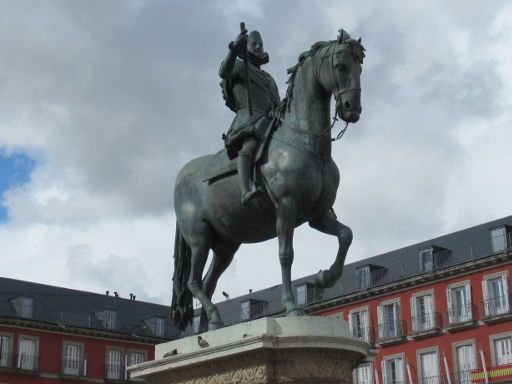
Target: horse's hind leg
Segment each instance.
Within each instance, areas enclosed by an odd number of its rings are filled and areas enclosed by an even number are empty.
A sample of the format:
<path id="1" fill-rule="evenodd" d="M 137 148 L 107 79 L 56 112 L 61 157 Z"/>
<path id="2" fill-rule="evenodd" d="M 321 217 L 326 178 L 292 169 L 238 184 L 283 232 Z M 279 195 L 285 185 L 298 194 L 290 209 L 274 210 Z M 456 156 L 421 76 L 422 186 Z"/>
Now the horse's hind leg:
<path id="1" fill-rule="evenodd" d="M 214 254 L 208 271 L 203 281 L 203 289 L 208 298 L 211 300 L 219 278 L 231 263 L 236 252 L 241 245 L 237 243 L 225 242 L 216 242 L 212 247 Z M 201 316 L 199 329 L 202 333 L 207 330 L 207 314 L 205 310 L 201 310 Z"/>
<path id="2" fill-rule="evenodd" d="M 191 251 L 191 271 L 187 285 L 193 296 L 199 300 L 208 317 L 210 330 L 217 329 L 223 327 L 223 323 L 220 316 L 219 312 L 203 289 L 202 276 L 210 248 L 210 244 L 211 240 L 210 236 L 211 232 L 209 226 L 205 223 L 201 223 L 194 228 L 194 233 L 188 241 Z"/>
<path id="3" fill-rule="evenodd" d="M 322 216 L 309 222 L 310 226 L 324 233 L 336 236 L 339 242 L 339 248 L 335 261 L 328 270 L 321 270 L 317 275 L 315 284 L 319 287 L 332 287 L 341 276 L 343 271 L 344 262 L 353 237 L 351 229 L 337 220 L 334 211 L 330 210 Z"/>

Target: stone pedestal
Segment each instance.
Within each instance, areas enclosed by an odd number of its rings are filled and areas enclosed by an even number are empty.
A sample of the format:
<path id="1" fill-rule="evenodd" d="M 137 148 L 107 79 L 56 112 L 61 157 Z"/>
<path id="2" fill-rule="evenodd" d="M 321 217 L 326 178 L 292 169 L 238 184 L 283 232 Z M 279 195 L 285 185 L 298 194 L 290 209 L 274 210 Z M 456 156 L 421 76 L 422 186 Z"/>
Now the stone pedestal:
<path id="1" fill-rule="evenodd" d="M 182 384 L 278 383 L 340 383 L 347 384 L 352 383 L 352 370 L 363 360 L 373 360 L 374 356 L 370 350 L 369 344 L 350 337 L 347 322 L 335 318 L 317 317 L 284 317 L 282 318 L 265 318 L 220 329 L 158 345 L 155 350 L 155 360 L 130 367 L 131 378 L 144 378 L 148 384 L 165 384 L 176 383 Z"/>

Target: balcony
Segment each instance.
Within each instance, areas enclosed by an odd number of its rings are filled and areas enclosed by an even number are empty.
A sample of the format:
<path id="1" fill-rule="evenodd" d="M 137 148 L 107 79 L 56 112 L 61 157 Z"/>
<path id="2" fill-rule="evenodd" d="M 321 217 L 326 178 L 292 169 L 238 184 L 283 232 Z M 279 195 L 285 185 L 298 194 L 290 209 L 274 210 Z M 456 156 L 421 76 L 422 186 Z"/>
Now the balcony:
<path id="1" fill-rule="evenodd" d="M 63 359 L 61 362 L 61 376 L 80 377 L 86 377 L 86 364 L 85 360 L 73 359 Z"/>
<path id="2" fill-rule="evenodd" d="M 487 323 L 492 323 L 504 321 L 512 319 L 511 303 L 512 295 L 506 296 L 498 296 L 498 297 L 482 301 L 480 311 L 482 320 Z"/>
<path id="3" fill-rule="evenodd" d="M 427 313 L 416 316 L 410 317 L 410 336 L 415 339 L 419 339 L 427 337 L 436 335 L 440 332 L 441 328 L 441 315 L 437 312 L 433 312 L 431 313 Z"/>
<path id="4" fill-rule="evenodd" d="M 16 367 L 20 372 L 29 373 L 39 373 L 40 365 L 40 357 L 35 355 L 20 354 L 15 356 L 16 363 Z"/>
<path id="5" fill-rule="evenodd" d="M 405 322 L 401 320 L 391 322 L 383 323 L 378 325 L 378 336 L 377 343 L 382 346 L 395 344 L 403 342 L 406 340 Z"/>
<path id="6" fill-rule="evenodd" d="M 444 328 L 450 332 L 456 331 L 472 327 L 477 325 L 476 306 L 471 304 L 463 306 L 455 307 L 447 309 L 442 312 L 443 316 L 443 320 Z"/>
<path id="7" fill-rule="evenodd" d="M 0 353 L 0 369 L 4 369 L 13 368 L 13 355 L 9 353 Z"/>
<path id="8" fill-rule="evenodd" d="M 108 383 L 113 382 L 117 382 L 126 380 L 125 374 L 126 370 L 125 369 L 124 364 L 118 363 L 120 364 L 111 363 L 113 364 L 106 364 L 105 367 L 105 381 Z"/>
<path id="9" fill-rule="evenodd" d="M 373 327 L 367 327 L 362 326 L 358 327 L 353 327 L 350 331 L 350 336 L 359 340 L 373 344 L 375 343 L 375 337 Z"/>

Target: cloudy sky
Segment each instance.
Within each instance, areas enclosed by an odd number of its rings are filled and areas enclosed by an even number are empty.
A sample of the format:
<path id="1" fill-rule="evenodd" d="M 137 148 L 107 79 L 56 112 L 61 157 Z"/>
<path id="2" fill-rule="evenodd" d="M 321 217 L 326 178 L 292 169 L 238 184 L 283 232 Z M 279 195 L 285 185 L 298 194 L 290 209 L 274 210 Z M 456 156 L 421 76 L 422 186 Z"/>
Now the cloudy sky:
<path id="1" fill-rule="evenodd" d="M 261 32 L 271 60 L 265 69 L 275 77 L 282 96 L 286 89 L 286 69 L 296 63 L 297 55 L 316 41 L 334 39 L 340 27 L 361 38 L 367 50 L 362 77 L 363 115 L 334 147 L 333 156 L 341 169 L 342 180 L 335 208 L 339 218 L 353 229 L 355 236 L 347 261 L 354 261 L 510 214 L 512 153 L 510 149 L 512 114 L 512 3 L 499 1 L 295 1 L 140 1 L 0 1 L 0 238 L 1 276 L 100 292 L 118 290 L 123 298 L 134 292 L 138 298 L 169 304 L 175 221 L 172 197 L 175 177 L 180 167 L 190 159 L 222 148 L 221 136 L 234 116 L 223 104 L 217 70 L 238 30 L 240 21 Z M 276 240 L 242 247 L 218 287 L 234 296 L 280 283 Z M 306 225 L 296 231 L 294 279 L 330 266 L 337 250 L 337 240 L 315 232 Z"/>

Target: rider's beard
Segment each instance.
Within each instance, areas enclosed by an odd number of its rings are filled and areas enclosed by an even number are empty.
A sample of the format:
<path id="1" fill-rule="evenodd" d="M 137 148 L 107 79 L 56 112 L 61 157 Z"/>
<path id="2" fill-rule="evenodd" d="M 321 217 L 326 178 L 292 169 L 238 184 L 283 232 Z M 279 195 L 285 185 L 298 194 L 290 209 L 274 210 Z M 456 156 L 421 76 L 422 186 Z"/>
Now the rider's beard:
<path id="1" fill-rule="evenodd" d="M 269 56 L 267 52 L 255 53 L 248 51 L 247 50 L 248 56 L 248 58 L 251 63 L 259 67 L 260 66 L 269 62 Z"/>

